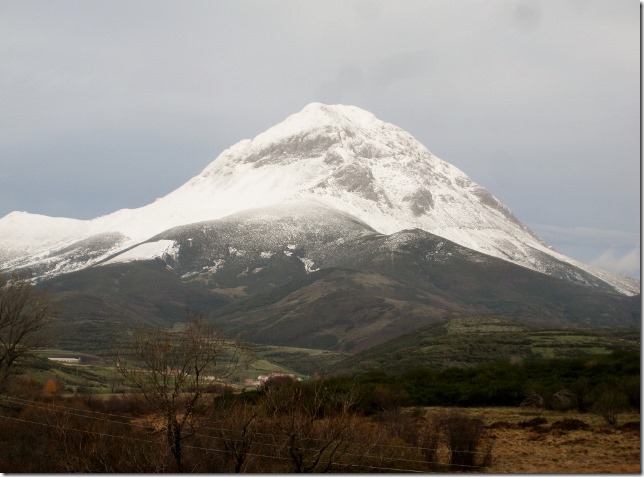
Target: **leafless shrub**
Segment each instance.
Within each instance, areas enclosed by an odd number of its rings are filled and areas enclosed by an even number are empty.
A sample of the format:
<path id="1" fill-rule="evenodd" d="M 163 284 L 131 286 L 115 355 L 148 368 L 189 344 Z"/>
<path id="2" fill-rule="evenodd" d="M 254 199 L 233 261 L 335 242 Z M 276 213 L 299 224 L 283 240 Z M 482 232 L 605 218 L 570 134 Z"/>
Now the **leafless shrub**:
<path id="1" fill-rule="evenodd" d="M 546 400 L 539 394 L 535 392 L 531 392 L 520 404 L 521 407 L 532 407 L 541 409 L 545 408 L 546 404 Z"/>
<path id="2" fill-rule="evenodd" d="M 396 437 L 411 446 L 419 446 L 421 439 L 421 433 L 424 429 L 424 421 L 415 416 L 410 413 L 398 410 L 392 410 L 384 411 L 374 416 L 374 419 L 382 424 L 386 430 L 387 437 Z"/>
<path id="3" fill-rule="evenodd" d="M 628 407 L 628 399 L 626 395 L 619 390 L 611 389 L 604 389 L 599 394 L 594 403 L 592 408 L 593 412 L 603 417 L 607 424 L 613 426 L 617 426 L 618 422 L 618 415 Z"/>
<path id="4" fill-rule="evenodd" d="M 247 471 L 253 456 L 253 451 L 259 441 L 257 422 L 259 415 L 259 408 L 249 403 L 241 401 L 233 402 L 221 401 L 216 412 L 212 417 L 206 429 L 213 438 L 209 445 L 220 451 L 224 459 L 223 465 L 228 468 L 221 467 L 218 471 L 226 470 L 238 473 Z M 211 471 L 216 470 L 211 468 L 205 471 Z"/>
<path id="5" fill-rule="evenodd" d="M 296 472 L 328 472 L 334 470 L 349 470 L 359 465 L 361 455 L 365 454 L 368 443 L 356 442 L 353 438 L 360 419 L 352 410 L 358 400 L 353 393 L 329 389 L 322 380 L 305 387 L 297 384 L 270 388 L 266 393 L 264 403 L 264 413 L 278 437 L 279 456 L 289 460 L 291 465 L 289 470 Z"/>
<path id="6" fill-rule="evenodd" d="M 484 424 L 482 420 L 455 413 L 452 412 L 441 418 L 440 425 L 450 456 L 449 464 L 452 469 L 467 471 L 474 471 L 490 465 L 492 460 L 492 455 L 491 446 L 484 446 L 483 438 L 484 428 Z"/>
<path id="7" fill-rule="evenodd" d="M 430 471 L 434 471 L 435 472 L 441 470 L 441 466 L 439 454 L 439 447 L 441 440 L 441 424 L 434 419 L 430 419 L 423 428 L 420 440 L 421 450 L 424 460 Z"/>
<path id="8" fill-rule="evenodd" d="M 550 406 L 553 410 L 560 411 L 566 411 L 577 408 L 577 400 L 575 394 L 571 391 L 567 389 L 561 389 L 552 395 L 549 402 Z"/>

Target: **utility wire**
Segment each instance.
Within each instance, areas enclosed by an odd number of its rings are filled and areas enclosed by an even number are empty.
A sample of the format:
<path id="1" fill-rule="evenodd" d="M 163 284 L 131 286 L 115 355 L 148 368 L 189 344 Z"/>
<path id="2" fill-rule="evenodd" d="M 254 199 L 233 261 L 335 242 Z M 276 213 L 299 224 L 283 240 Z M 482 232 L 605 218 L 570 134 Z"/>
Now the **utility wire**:
<path id="1" fill-rule="evenodd" d="M 158 431 L 158 429 L 126 422 L 116 421 L 73 413 L 68 412 L 74 409 L 63 406 L 56 406 L 58 409 L 49 408 L 47 404 L 31 401 L 32 405 L 41 410 L 51 411 L 63 413 L 85 419 L 89 418 L 122 425 L 126 425 L 143 429 Z M 440 464 L 440 462 L 436 462 L 393 456 L 365 454 L 358 454 L 350 452 L 343 452 L 342 456 L 352 456 L 360 458 L 370 458 L 384 460 L 413 463 L 425 465 L 428 464 Z M 194 436 L 230 442 L 244 442 L 250 445 L 259 445 L 265 447 L 275 447 L 279 449 L 283 448 L 283 445 L 273 444 L 262 441 L 251 441 L 227 437 L 201 434 L 197 433 L 192 435 Z M 392 449 L 401 449 L 410 450 L 415 449 L 437 451 L 440 449 L 417 447 L 419 446 L 399 446 L 383 444 L 373 444 L 371 448 L 378 447 Z M 80 432 L 84 432 L 98 435 L 111 436 L 118 438 L 124 438 L 124 436 L 114 436 L 110 434 L 91 431 L 75 428 L 64 428 L 68 430 L 74 430 Z M 262 433 L 258 432 L 253 435 L 261 435 L 281 439 L 288 438 L 287 435 L 280 434 Z M 227 452 L 216 449 L 198 447 L 185 444 L 182 447 L 200 449 L 216 452 Z M 232 429 L 208 427 L 209 429 L 232 433 L 238 432 Z M 323 442 L 319 438 L 301 438 L 302 441 L 316 441 Z M 483 454 L 483 452 L 471 451 L 470 454 Z M 462 465 L 465 467 L 480 468 L 480 466 L 472 466 Z M 102 413 L 95 411 L 89 411 L 95 413 Z M 58 427 L 53 425 L 49 427 Z M 43 425 L 43 423 L 34 423 L 39 424 Z M 59 429 L 64 427 L 58 426 Z"/>
<path id="2" fill-rule="evenodd" d="M 7 416 L 0 416 L 0 419 L 2 419 L 25 423 L 46 427 L 69 431 L 73 431 L 88 434 L 140 442 L 155 444 L 161 443 L 146 439 L 141 439 L 128 436 L 123 436 L 80 429 L 49 424 L 47 423 L 33 421 Z M 406 472 L 423 472 L 418 470 L 366 465 L 367 464 L 352 464 L 334 463 L 333 466 L 367 468 L 378 470 L 384 470 Z M 224 453 L 229 454 L 224 450 L 216 449 L 187 445 L 182 445 L 182 448 L 189 449 L 200 450 L 208 452 Z M 251 457 L 261 457 L 279 460 L 291 461 L 290 458 L 272 455 L 249 453 L 245 454 Z"/>
<path id="3" fill-rule="evenodd" d="M 104 418 L 84 415 L 77 412 L 84 412 L 109 416 L 113 416 L 125 419 L 131 419 L 131 417 L 113 414 L 103 413 L 99 411 L 82 410 L 63 406 L 58 406 L 51 404 L 36 401 L 32 401 L 8 396 L 4 396 L 5 399 L 24 405 L 35 407 L 41 410 L 57 412 L 82 418 L 93 419 L 120 425 L 125 425 L 158 432 L 158 428 L 127 422 L 117 421 Z M 397 449 L 427 451 L 439 451 L 439 448 L 424 447 L 422 446 L 382 444 L 373 444 L 373 447 L 378 447 L 390 449 Z M 213 439 L 241 442 L 242 440 L 220 436 L 214 436 L 207 434 L 195 433 L 194 436 Z M 234 433 L 238 430 L 225 428 L 208 426 L 199 426 L 200 429 L 205 429 L 228 433 Z M 255 432 L 254 435 L 263 436 L 281 439 L 288 437 L 282 434 Z M 456 453 L 480 454 L 485 455 L 486 451 L 471 451 L 467 450 L 459 451 L 450 451 Z M 313 437 L 307 437 L 301 439 L 308 441 L 326 442 L 325 440 Z M 260 441 L 261 444 L 280 448 L 281 446 Z M 411 462 L 427 462 L 416 460 L 407 460 Z M 348 453 L 344 455 L 351 455 L 358 456 L 358 454 Z M 382 457 L 390 459 L 399 459 L 395 457 Z"/>

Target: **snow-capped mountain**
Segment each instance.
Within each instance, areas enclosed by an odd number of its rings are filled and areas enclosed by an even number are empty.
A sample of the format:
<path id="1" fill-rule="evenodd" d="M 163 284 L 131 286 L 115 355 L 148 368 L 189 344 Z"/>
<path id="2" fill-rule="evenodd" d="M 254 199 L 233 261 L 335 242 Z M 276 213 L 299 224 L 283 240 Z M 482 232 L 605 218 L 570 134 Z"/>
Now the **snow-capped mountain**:
<path id="1" fill-rule="evenodd" d="M 197 176 L 166 196 L 138 209 L 125 209 L 88 221 L 39 216 L 16 211 L 0 219 L 0 269 L 30 269 L 40 276 L 47 277 L 85 268 L 103 262 L 177 254 L 177 244 L 166 242 L 132 248 L 174 227 L 217 219 L 245 211 L 301 201 L 311 201 L 352 217 L 386 236 L 406 229 L 417 228 L 447 239 L 470 249 L 503 259 L 537 271 L 589 285 L 588 273 L 607 283 L 617 291 L 627 295 L 639 294 L 639 282 L 595 269 L 554 251 L 515 218 L 510 211 L 485 189 L 472 181 L 456 167 L 436 157 L 404 130 L 378 119 L 370 113 L 356 107 L 313 103 L 251 140 L 243 140 L 223 152 Z"/>

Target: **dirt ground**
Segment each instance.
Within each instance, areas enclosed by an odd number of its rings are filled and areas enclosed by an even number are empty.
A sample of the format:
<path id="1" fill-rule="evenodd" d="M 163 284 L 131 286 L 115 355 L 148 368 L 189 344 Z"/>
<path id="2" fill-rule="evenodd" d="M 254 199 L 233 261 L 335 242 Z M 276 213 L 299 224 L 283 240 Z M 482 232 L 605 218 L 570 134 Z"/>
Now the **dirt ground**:
<path id="1" fill-rule="evenodd" d="M 641 473 L 641 453 L 640 414 L 636 412 L 621 413 L 617 426 L 608 426 L 602 417 L 590 413 L 562 412 L 520 408 L 479 408 L 466 410 L 471 416 L 482 418 L 487 427 L 486 438 L 492 445 L 493 462 L 486 472 L 491 473 L 559 473 Z"/>

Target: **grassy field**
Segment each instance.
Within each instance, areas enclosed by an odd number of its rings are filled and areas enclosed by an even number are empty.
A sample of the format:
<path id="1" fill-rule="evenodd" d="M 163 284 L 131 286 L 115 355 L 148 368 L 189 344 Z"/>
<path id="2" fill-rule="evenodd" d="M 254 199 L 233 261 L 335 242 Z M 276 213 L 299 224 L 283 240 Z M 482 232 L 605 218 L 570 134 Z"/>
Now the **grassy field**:
<path id="1" fill-rule="evenodd" d="M 555 473 L 559 474 L 576 473 L 641 473 L 641 451 L 640 414 L 636 411 L 625 412 L 619 416 L 619 426 L 608 426 L 600 416 L 590 413 L 562 412 L 515 407 L 491 407 L 487 408 L 467 408 L 457 410 L 483 420 L 486 425 L 485 441 L 492 444 L 493 461 L 490 467 L 485 470 L 489 473 L 505 473 L 536 474 Z M 433 407 L 425 409 L 428 415 L 444 413 L 446 408 Z"/>
<path id="2" fill-rule="evenodd" d="M 114 368 L 113 359 L 105 354 L 96 355 L 69 350 L 52 348 L 40 350 L 35 354 L 40 358 L 81 358 L 81 364 L 67 364 L 40 359 L 38 366 L 32 367 L 28 372 L 29 377 L 42 384 L 51 379 L 61 382 L 72 392 L 80 388 L 95 393 L 111 393 L 117 389 L 121 380 Z M 252 361 L 246 366 L 239 366 L 234 375 L 233 382 L 243 383 L 245 379 L 255 379 L 260 375 L 275 373 L 293 374 L 298 377 L 304 378 L 330 366 L 347 355 L 346 354 L 314 349 L 253 345 L 250 350 L 252 354 Z"/>

